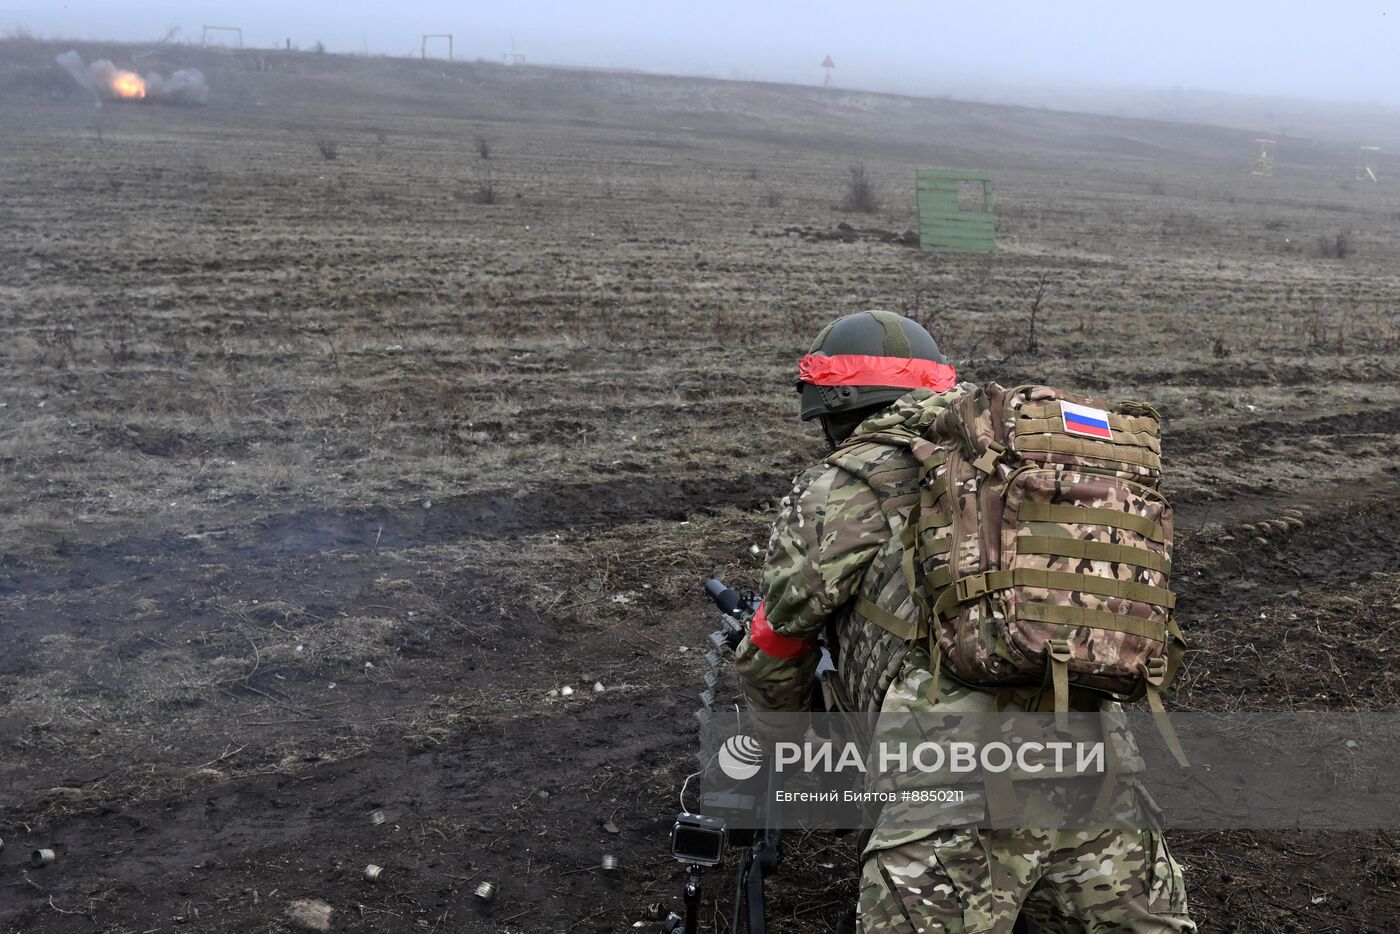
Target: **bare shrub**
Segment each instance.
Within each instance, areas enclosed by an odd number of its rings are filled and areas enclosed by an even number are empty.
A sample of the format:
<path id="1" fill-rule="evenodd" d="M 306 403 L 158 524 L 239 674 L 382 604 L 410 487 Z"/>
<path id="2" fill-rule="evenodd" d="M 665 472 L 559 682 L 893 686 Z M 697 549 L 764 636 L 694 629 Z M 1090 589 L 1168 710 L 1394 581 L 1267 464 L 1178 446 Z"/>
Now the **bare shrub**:
<path id="1" fill-rule="evenodd" d="M 947 344 L 946 336 L 955 329 L 949 309 L 936 298 L 925 308 L 925 301 L 931 289 L 921 286 L 914 290 L 912 296 L 903 302 L 903 314 L 920 324 L 935 340 L 938 345 L 946 350 Z"/>
<path id="2" fill-rule="evenodd" d="M 1219 232 L 1215 225 L 1194 212 L 1182 211 L 1178 212 L 1170 212 L 1164 216 L 1161 225 L 1161 234 L 1164 239 L 1183 239 L 1199 243 L 1216 238 Z"/>
<path id="3" fill-rule="evenodd" d="M 7 41 L 22 42 L 34 41 L 35 35 L 29 27 L 23 24 L 15 24 L 5 29 L 0 37 Z"/>
<path id="4" fill-rule="evenodd" d="M 471 199 L 474 203 L 488 205 L 497 203 L 499 196 L 493 180 L 488 176 L 481 180 L 471 195 Z"/>
<path id="5" fill-rule="evenodd" d="M 40 331 L 34 339 L 39 348 L 39 358 L 41 362 L 56 369 L 65 369 L 76 361 L 76 353 L 75 344 L 76 330 L 71 327 L 54 326 Z"/>
<path id="6" fill-rule="evenodd" d="M 783 197 L 782 193 L 774 189 L 768 189 L 762 197 L 762 204 L 768 208 L 776 208 L 781 206 L 783 202 Z"/>
<path id="7" fill-rule="evenodd" d="M 122 363 L 131 361 L 136 356 L 132 347 L 132 338 L 130 325 L 123 323 L 118 323 L 109 330 L 105 337 L 105 347 L 110 358 L 113 363 Z"/>
<path id="8" fill-rule="evenodd" d="M 1037 354 L 1040 349 L 1037 333 L 1037 322 L 1050 279 L 1050 274 L 1042 271 L 1037 277 L 1033 287 L 1024 291 L 1023 295 L 1029 300 L 1028 329 L 1028 339 L 1025 349 L 1028 354 Z"/>
<path id="9" fill-rule="evenodd" d="M 1353 253 L 1352 230 L 1348 228 L 1337 232 L 1332 235 L 1319 236 L 1316 243 L 1316 253 L 1319 258 L 1344 260 Z"/>
<path id="10" fill-rule="evenodd" d="M 492 152 L 491 142 L 484 136 L 478 136 L 476 142 L 476 149 L 481 159 L 485 160 L 491 158 Z"/>
<path id="11" fill-rule="evenodd" d="M 847 183 L 847 187 L 841 203 L 842 211 L 872 214 L 880 211 L 879 199 L 872 180 L 863 164 L 856 164 L 849 168 L 850 176 Z"/>
<path id="12" fill-rule="evenodd" d="M 1314 351 L 1319 350 L 1327 344 L 1327 328 L 1319 304 L 1314 300 L 1311 309 L 1308 325 L 1308 349 Z"/>
<path id="13" fill-rule="evenodd" d="M 788 306 L 787 310 L 789 321 L 793 334 L 802 337 L 811 334 L 811 326 L 807 319 L 807 310 L 801 306 L 796 304 Z"/>
<path id="14" fill-rule="evenodd" d="M 316 141 L 316 148 L 325 161 L 335 161 L 338 156 L 338 145 L 335 140 L 327 137 L 318 137 Z"/>

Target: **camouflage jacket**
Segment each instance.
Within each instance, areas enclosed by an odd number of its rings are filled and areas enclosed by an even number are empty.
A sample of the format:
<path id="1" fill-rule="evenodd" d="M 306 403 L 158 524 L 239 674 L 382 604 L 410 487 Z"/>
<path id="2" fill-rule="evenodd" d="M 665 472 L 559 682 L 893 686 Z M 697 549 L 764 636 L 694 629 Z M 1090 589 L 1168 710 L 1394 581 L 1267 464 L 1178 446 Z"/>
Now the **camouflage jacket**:
<path id="1" fill-rule="evenodd" d="M 917 496 L 917 464 L 907 448 L 875 442 L 844 446 L 834 458 L 799 475 L 791 493 L 783 499 L 772 531 L 761 585 L 763 617 L 737 651 L 737 665 L 749 705 L 755 712 L 804 710 L 819 657 L 814 640 L 826 630 L 835 646 L 845 707 L 879 710 L 879 698 L 899 670 L 908 646 L 864 618 L 870 612 L 888 612 L 912 622 L 918 616 L 902 576 L 898 534 Z M 860 424 L 853 434 L 902 429 L 921 433 L 962 390 L 940 394 L 917 389 Z"/>

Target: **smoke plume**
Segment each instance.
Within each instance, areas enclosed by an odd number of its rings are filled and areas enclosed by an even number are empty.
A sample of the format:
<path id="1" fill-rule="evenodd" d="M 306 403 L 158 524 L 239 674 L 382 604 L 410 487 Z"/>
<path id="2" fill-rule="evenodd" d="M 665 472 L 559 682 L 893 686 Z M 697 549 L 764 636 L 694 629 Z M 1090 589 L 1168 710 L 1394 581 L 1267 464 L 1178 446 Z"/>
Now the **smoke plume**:
<path id="1" fill-rule="evenodd" d="M 85 64 L 78 52 L 71 50 L 57 56 L 56 60 L 81 88 L 92 94 L 97 101 L 147 101 L 187 105 L 202 105 L 208 102 L 209 90 L 205 76 L 197 69 L 180 69 L 167 77 L 157 72 L 149 72 L 143 77 L 135 72 L 118 68 L 110 61 L 104 59 Z"/>

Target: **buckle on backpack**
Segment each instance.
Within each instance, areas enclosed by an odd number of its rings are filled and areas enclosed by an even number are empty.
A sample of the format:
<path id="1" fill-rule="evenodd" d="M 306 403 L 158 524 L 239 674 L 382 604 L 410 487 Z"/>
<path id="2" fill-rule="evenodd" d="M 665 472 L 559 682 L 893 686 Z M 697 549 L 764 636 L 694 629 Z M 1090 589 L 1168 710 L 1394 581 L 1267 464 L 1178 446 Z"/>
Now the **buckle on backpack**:
<path id="1" fill-rule="evenodd" d="M 1055 639 L 1048 641 L 1046 650 L 1051 660 L 1055 662 L 1062 662 L 1067 663 L 1072 660 L 1072 651 L 1068 640 Z"/>
<path id="2" fill-rule="evenodd" d="M 1168 665 L 1166 659 L 1162 657 L 1155 657 L 1142 664 L 1140 668 L 1145 681 L 1154 687 L 1161 687 L 1165 682 Z"/>
<path id="3" fill-rule="evenodd" d="M 960 603 L 973 601 L 988 593 L 986 574 L 979 574 L 960 578 L 954 583 L 954 588 L 957 599 Z"/>
<path id="4" fill-rule="evenodd" d="M 995 469 L 995 465 L 1007 452 L 1007 448 L 996 441 L 991 441 L 984 452 L 973 463 L 973 467 L 984 475 L 990 475 Z"/>

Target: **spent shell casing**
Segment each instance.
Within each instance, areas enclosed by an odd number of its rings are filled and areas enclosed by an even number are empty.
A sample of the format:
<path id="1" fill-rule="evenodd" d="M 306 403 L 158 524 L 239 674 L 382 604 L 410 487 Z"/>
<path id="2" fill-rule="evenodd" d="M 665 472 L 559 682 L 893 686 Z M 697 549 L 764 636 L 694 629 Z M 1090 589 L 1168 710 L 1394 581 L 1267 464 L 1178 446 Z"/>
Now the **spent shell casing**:
<path id="1" fill-rule="evenodd" d="M 484 902 L 489 902 L 494 899 L 496 892 L 496 887 L 492 882 L 484 881 L 477 885 L 474 891 L 474 895 L 480 900 Z"/>
<path id="2" fill-rule="evenodd" d="M 368 881 L 373 882 L 378 882 L 384 872 L 384 868 L 375 864 L 368 864 L 363 871 L 364 878 Z"/>
<path id="3" fill-rule="evenodd" d="M 45 848 L 36 850 L 31 854 L 31 865 L 36 868 L 49 865 L 56 860 L 56 854 L 54 850 Z"/>
<path id="4" fill-rule="evenodd" d="M 620 862 L 617 856 L 610 854 L 602 856 L 601 867 L 605 873 L 615 873 L 619 868 Z"/>
<path id="5" fill-rule="evenodd" d="M 371 824 L 376 826 L 381 825 L 386 822 L 387 816 L 382 809 L 375 809 L 369 813 L 368 817 Z"/>

